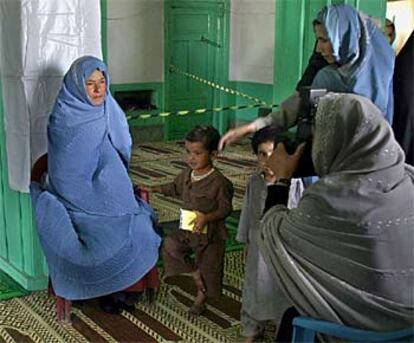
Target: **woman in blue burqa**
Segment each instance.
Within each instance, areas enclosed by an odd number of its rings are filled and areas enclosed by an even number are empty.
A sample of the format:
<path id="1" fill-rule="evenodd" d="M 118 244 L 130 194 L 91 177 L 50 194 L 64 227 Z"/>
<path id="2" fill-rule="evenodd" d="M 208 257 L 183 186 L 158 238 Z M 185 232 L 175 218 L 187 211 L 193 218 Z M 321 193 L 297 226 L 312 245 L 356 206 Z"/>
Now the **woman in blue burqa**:
<path id="1" fill-rule="evenodd" d="M 154 212 L 146 203 L 134 195 L 133 187 L 128 175 L 128 165 L 131 154 L 131 139 L 125 115 L 109 91 L 109 78 L 107 68 L 101 60 L 90 56 L 86 56 L 75 60 L 66 75 L 49 119 L 48 132 L 47 176 L 44 182 L 32 182 L 31 192 L 38 232 L 47 261 L 53 290 L 57 296 L 69 300 L 89 299 L 132 288 L 152 272 L 158 259 L 158 251 L 161 239 L 154 230 Z"/>
<path id="2" fill-rule="evenodd" d="M 388 122 L 392 124 L 393 112 L 393 100 L 392 83 L 395 55 L 385 36 L 376 25 L 372 19 L 348 5 L 341 4 L 324 7 L 318 14 L 313 23 L 313 27 L 316 39 L 315 53 L 321 55 L 327 64 L 313 62 L 314 58 L 311 59 L 304 75 L 298 86 L 309 86 L 313 89 L 325 89 L 332 92 L 357 94 L 368 98 L 380 109 L 381 115 L 385 117 Z M 271 113 L 265 117 L 258 118 L 252 122 L 228 131 L 221 139 L 219 148 L 223 149 L 225 145 L 234 142 L 243 136 L 273 124 L 284 130 L 295 125 L 297 121 L 300 105 L 300 94 L 296 92 L 282 103 L 277 111 Z"/>

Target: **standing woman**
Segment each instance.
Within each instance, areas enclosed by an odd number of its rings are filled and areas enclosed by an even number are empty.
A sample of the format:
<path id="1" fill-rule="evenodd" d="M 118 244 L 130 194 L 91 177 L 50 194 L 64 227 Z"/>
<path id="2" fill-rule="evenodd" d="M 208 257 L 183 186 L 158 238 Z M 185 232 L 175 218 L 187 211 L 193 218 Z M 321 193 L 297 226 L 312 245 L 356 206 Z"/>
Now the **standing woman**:
<path id="1" fill-rule="evenodd" d="M 394 66 L 395 54 L 384 35 L 370 18 L 348 5 L 332 5 L 326 7 L 319 12 L 313 23 L 316 40 L 316 52 L 321 54 L 328 64 L 317 71 L 311 83 L 308 76 L 313 77 L 314 73 L 309 74 L 305 72 L 307 84 L 311 84 L 311 89 L 326 89 L 332 92 L 359 94 L 368 98 L 380 109 L 382 115 L 391 123 L 393 115 L 393 104 L 392 81 Z M 219 149 L 223 149 L 226 144 L 231 143 L 248 134 L 272 124 L 284 130 L 296 124 L 300 101 L 299 94 L 295 93 L 284 101 L 280 106 L 279 111 L 270 113 L 267 117 L 259 118 L 252 122 L 228 131 L 222 138 L 219 145 Z"/>
<path id="2" fill-rule="evenodd" d="M 380 110 L 388 122 L 392 124 L 393 112 L 393 89 L 392 85 L 395 57 L 394 52 L 384 35 L 370 18 L 348 5 L 337 5 L 324 8 L 313 22 L 315 35 L 317 40 L 317 49 L 329 64 L 318 72 L 312 84 L 312 88 L 325 88 L 331 92 L 352 93 L 364 96 L 372 101 Z"/>
<path id="3" fill-rule="evenodd" d="M 131 140 L 125 115 L 110 93 L 108 72 L 104 62 L 94 57 L 86 56 L 75 60 L 65 76 L 48 124 L 47 178 L 42 182 L 32 182 L 31 193 L 39 236 L 48 263 L 52 287 L 57 296 L 69 300 L 77 300 L 99 297 L 127 289 L 154 274 L 154 267 L 157 261 L 160 238 L 154 231 L 154 215 L 152 209 L 140 199 L 135 197 L 128 173 L 128 165 L 131 153 Z M 120 310 L 109 305 L 116 305 L 113 300 L 112 304 L 102 303 L 104 309 L 113 312 Z"/>

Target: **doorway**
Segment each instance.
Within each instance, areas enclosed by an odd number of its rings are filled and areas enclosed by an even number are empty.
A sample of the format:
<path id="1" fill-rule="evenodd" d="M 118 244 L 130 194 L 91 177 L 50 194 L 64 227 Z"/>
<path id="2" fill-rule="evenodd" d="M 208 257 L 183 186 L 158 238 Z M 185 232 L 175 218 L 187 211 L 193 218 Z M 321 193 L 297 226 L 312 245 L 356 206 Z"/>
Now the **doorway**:
<path id="1" fill-rule="evenodd" d="M 227 44 L 224 27 L 225 19 L 225 1 L 205 1 L 183 0 L 177 1 L 173 0 L 165 3 L 166 33 L 165 74 L 166 108 L 170 111 L 191 110 L 203 108 L 212 109 L 217 103 L 217 92 L 211 87 L 182 74 L 180 71 L 189 73 L 203 79 L 218 82 L 223 81 L 220 72 L 224 70 L 228 63 L 226 58 Z M 179 139 L 196 124 L 213 125 L 214 121 L 212 112 L 207 114 L 192 114 L 180 117 L 169 117 L 167 121 L 167 139 Z M 216 112 L 214 116 L 220 116 Z"/>

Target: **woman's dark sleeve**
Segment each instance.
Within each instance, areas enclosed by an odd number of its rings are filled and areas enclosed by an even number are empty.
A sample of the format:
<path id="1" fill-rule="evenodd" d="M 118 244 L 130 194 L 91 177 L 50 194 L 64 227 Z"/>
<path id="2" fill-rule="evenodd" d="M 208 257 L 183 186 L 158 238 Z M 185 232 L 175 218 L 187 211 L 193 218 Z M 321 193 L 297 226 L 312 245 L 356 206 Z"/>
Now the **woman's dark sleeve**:
<path id="1" fill-rule="evenodd" d="M 43 175 L 45 173 L 47 173 L 48 167 L 48 154 L 46 153 L 39 158 L 37 159 L 32 168 L 31 173 L 31 181 L 40 183 Z"/>
<path id="2" fill-rule="evenodd" d="M 271 185 L 267 187 L 267 197 L 265 203 L 264 213 L 266 213 L 268 209 L 276 205 L 287 205 L 290 187 L 285 185 Z"/>
<path id="3" fill-rule="evenodd" d="M 312 84 L 315 77 L 319 70 L 323 68 L 328 65 L 328 63 L 319 52 L 318 54 L 314 49 L 314 51 L 302 76 L 296 87 L 296 90 L 299 90 L 299 88 L 304 87 L 310 87 Z M 316 49 L 316 44 L 315 47 Z"/>

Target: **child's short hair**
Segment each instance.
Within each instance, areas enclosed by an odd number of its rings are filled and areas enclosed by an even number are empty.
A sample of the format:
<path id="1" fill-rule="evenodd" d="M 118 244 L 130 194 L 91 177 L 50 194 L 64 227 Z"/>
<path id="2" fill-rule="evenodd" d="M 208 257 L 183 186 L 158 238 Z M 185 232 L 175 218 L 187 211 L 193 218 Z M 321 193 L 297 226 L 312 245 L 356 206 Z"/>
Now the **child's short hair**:
<path id="1" fill-rule="evenodd" d="M 277 136 L 280 132 L 279 128 L 275 126 L 267 126 L 255 132 L 253 136 L 251 144 L 252 146 L 253 151 L 257 156 L 258 152 L 258 148 L 260 144 L 271 141 L 272 142 L 273 142 L 275 146 L 278 142 L 277 141 Z"/>
<path id="2" fill-rule="evenodd" d="M 210 126 L 202 126 L 198 125 L 188 132 L 185 138 L 187 142 L 201 142 L 205 148 L 210 152 L 218 150 L 218 146 L 220 139 L 220 135 L 218 131 L 214 127 Z"/>

